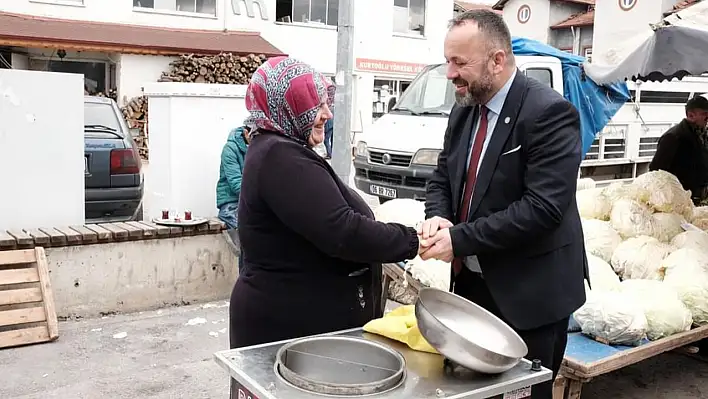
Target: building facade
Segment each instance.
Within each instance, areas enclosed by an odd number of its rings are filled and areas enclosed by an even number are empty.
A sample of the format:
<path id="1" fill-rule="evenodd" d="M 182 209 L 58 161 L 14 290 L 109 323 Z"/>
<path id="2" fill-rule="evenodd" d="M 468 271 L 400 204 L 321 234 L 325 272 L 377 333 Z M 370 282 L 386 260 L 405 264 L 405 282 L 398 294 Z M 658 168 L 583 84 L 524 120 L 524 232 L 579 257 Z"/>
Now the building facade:
<path id="1" fill-rule="evenodd" d="M 94 92 L 116 91 L 119 105 L 124 105 L 133 97 L 140 95 L 144 84 L 157 81 L 177 55 L 187 53 L 216 54 L 220 52 L 279 54 L 287 54 L 309 63 L 327 75 L 334 76 L 336 72 L 338 0 L 14 0 L 0 2 L 0 67 L 81 73 L 86 77 L 88 89 Z M 387 110 L 391 98 L 399 96 L 424 65 L 443 61 L 443 42 L 449 20 L 453 14 L 453 0 L 356 0 L 354 18 L 355 34 L 354 47 L 355 61 L 355 130 L 361 129 Z"/>
<path id="2" fill-rule="evenodd" d="M 541 41 L 560 49 L 578 55 L 587 56 L 592 54 L 594 11 L 595 0 L 500 0 L 494 5 L 495 9 L 503 11 L 503 16 L 513 35 Z"/>

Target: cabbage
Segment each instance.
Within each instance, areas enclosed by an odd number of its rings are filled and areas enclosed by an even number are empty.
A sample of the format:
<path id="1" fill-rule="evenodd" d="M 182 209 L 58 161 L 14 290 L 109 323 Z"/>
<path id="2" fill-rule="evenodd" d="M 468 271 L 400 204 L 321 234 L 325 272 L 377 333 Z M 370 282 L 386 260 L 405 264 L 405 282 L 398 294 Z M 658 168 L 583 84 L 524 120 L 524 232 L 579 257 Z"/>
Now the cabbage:
<path id="1" fill-rule="evenodd" d="M 586 303 L 574 312 L 573 316 L 580 326 L 583 333 L 600 339 L 610 344 L 637 345 L 646 338 L 648 323 L 643 308 L 629 295 L 620 291 L 595 292 L 591 290 L 588 294 Z"/>
<path id="2" fill-rule="evenodd" d="M 708 230 L 708 218 L 697 218 L 692 221 L 692 224 L 699 229 L 703 230 L 704 231 Z"/>
<path id="3" fill-rule="evenodd" d="M 708 219 L 708 206 L 701 206 L 693 208 L 692 216 L 691 221 L 698 219 Z"/>
<path id="4" fill-rule="evenodd" d="M 692 313 L 694 323 L 698 325 L 703 325 L 708 324 L 708 254 L 699 250 L 692 248 L 684 248 L 675 251 L 663 261 L 666 276 L 663 282 L 675 289 L 682 301 Z"/>
<path id="5" fill-rule="evenodd" d="M 620 290 L 633 298 L 643 309 L 648 323 L 647 336 L 650 340 L 657 340 L 681 332 L 688 331 L 691 327 L 693 321 L 691 312 L 681 300 L 678 294 L 672 287 L 665 283 L 653 280 L 625 280 L 620 285 Z"/>
<path id="6" fill-rule="evenodd" d="M 578 191 L 576 193 L 576 201 L 578 208 L 581 217 L 591 219 L 609 220 L 609 217 L 612 205 L 608 198 L 603 193 L 603 189 L 595 188 Z"/>
<path id="7" fill-rule="evenodd" d="M 611 259 L 612 254 L 622 240 L 619 234 L 612 227 L 609 222 L 593 219 L 582 219 L 582 225 L 586 251 L 602 259 L 608 263 Z"/>
<path id="8" fill-rule="evenodd" d="M 399 223 L 410 227 L 415 228 L 418 223 L 425 220 L 425 205 L 423 202 L 411 199 L 393 199 L 380 205 L 375 209 L 374 214 L 377 221 L 388 223 Z"/>
<path id="9" fill-rule="evenodd" d="M 641 175 L 636 178 L 631 185 L 636 189 L 637 199 L 659 212 L 674 213 L 682 215 L 685 219 L 691 219 L 693 216 L 693 204 L 690 191 L 684 190 L 682 185 L 674 174 L 661 170 L 649 172 Z"/>
<path id="10" fill-rule="evenodd" d="M 654 237 L 663 242 L 670 242 L 675 236 L 684 231 L 682 224 L 687 222 L 681 215 L 669 213 L 656 213 L 653 215 L 654 221 Z"/>
<path id="11" fill-rule="evenodd" d="M 589 278 L 592 291 L 610 291 L 619 289 L 620 283 L 620 279 L 609 264 L 602 259 L 589 253 L 587 255 L 589 274 Z"/>
<path id="12" fill-rule="evenodd" d="M 411 276 L 417 280 L 422 284 L 426 286 L 436 288 L 441 290 L 448 291 L 450 283 L 451 264 L 446 262 L 435 259 L 424 260 L 418 256 L 406 263 L 406 270 L 410 272 Z"/>
<path id="13" fill-rule="evenodd" d="M 596 188 L 596 183 L 593 179 L 589 178 L 582 178 L 577 180 L 577 190 L 579 191 L 581 190 L 592 189 Z"/>
<path id="14" fill-rule="evenodd" d="M 705 252 L 708 248 L 708 233 L 703 232 L 699 231 L 686 231 L 677 235 L 672 239 L 671 244 L 674 248 L 678 249 L 685 248 L 692 248 L 697 250 L 701 252 Z"/>
<path id="15" fill-rule="evenodd" d="M 618 245 L 611 258 L 611 264 L 614 270 L 624 279 L 648 279 L 661 280 L 665 274 L 662 268 L 662 260 L 667 257 L 673 248 L 669 245 L 661 242 L 654 237 L 642 236 L 638 236 L 627 240 Z"/>
<path id="16" fill-rule="evenodd" d="M 618 200 L 623 199 L 637 199 L 637 193 L 635 187 L 629 184 L 624 184 L 620 182 L 615 182 L 604 188 L 602 193 L 607 197 L 610 203 L 613 204 Z"/>
<path id="17" fill-rule="evenodd" d="M 618 199 L 613 205 L 610 217 L 610 222 L 612 226 L 623 238 L 627 238 L 639 236 L 653 236 L 655 231 L 655 221 L 649 209 L 645 206 L 633 200 L 625 199 Z"/>

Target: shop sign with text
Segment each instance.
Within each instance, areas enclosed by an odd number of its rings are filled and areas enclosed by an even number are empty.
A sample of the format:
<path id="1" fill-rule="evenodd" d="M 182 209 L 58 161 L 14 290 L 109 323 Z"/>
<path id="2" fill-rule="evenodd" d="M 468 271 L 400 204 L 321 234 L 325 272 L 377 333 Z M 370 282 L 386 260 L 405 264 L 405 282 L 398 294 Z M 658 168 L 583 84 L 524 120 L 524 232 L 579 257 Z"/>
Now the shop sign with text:
<path id="1" fill-rule="evenodd" d="M 412 74 L 417 74 L 426 66 L 422 64 L 379 60 L 358 58 L 356 60 L 356 70 L 367 71 L 389 73 Z"/>

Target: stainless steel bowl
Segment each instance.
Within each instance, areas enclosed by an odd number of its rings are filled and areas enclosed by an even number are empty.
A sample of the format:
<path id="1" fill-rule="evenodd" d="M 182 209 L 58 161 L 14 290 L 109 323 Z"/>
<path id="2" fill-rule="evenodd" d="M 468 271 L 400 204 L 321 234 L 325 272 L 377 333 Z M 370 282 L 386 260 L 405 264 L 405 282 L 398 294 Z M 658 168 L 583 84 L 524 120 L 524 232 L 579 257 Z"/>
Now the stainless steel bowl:
<path id="1" fill-rule="evenodd" d="M 500 319 L 481 307 L 453 293 L 431 288 L 425 288 L 420 291 L 415 306 L 415 312 L 419 329 L 424 338 L 441 354 L 459 365 L 481 373 L 496 374 L 509 370 L 519 363 L 528 352 L 527 346 L 518 334 Z"/>

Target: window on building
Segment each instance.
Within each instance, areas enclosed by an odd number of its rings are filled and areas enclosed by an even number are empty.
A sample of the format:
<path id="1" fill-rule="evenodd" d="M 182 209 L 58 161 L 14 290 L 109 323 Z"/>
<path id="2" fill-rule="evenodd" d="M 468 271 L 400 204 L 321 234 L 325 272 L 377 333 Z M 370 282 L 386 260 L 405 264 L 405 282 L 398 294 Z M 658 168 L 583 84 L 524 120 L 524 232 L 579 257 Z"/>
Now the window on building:
<path id="1" fill-rule="evenodd" d="M 393 21 L 393 31 L 397 33 L 414 34 L 425 35 L 425 0 L 394 0 Z"/>
<path id="2" fill-rule="evenodd" d="M 30 69 L 33 70 L 80 74 L 84 76 L 84 89 L 86 94 L 93 95 L 100 93 L 107 93 L 108 85 L 112 82 L 109 75 L 110 71 L 106 62 L 99 61 L 79 60 L 59 60 L 32 58 L 30 61 Z"/>
<path id="3" fill-rule="evenodd" d="M 552 70 L 545 68 L 530 68 L 525 71 L 527 76 L 535 79 L 542 83 L 547 85 L 553 88 L 553 81 Z"/>
<path id="4" fill-rule="evenodd" d="M 291 22 L 317 24 L 335 26 L 338 24 L 338 10 L 339 0 L 276 0 L 276 20 L 280 22 Z"/>
<path id="5" fill-rule="evenodd" d="M 686 92 L 676 92 L 658 91 L 640 90 L 640 103 L 666 103 L 683 104 L 687 102 L 689 98 L 690 93 Z"/>
<path id="6" fill-rule="evenodd" d="M 0 69 L 10 69 L 12 68 L 11 61 L 12 56 L 10 51 L 0 50 Z"/>
<path id="7" fill-rule="evenodd" d="M 148 0 L 133 0 L 133 6 L 139 8 L 145 8 L 166 11 L 173 11 L 194 13 L 210 15 L 216 15 L 216 0 L 176 0 L 172 1 Z"/>

